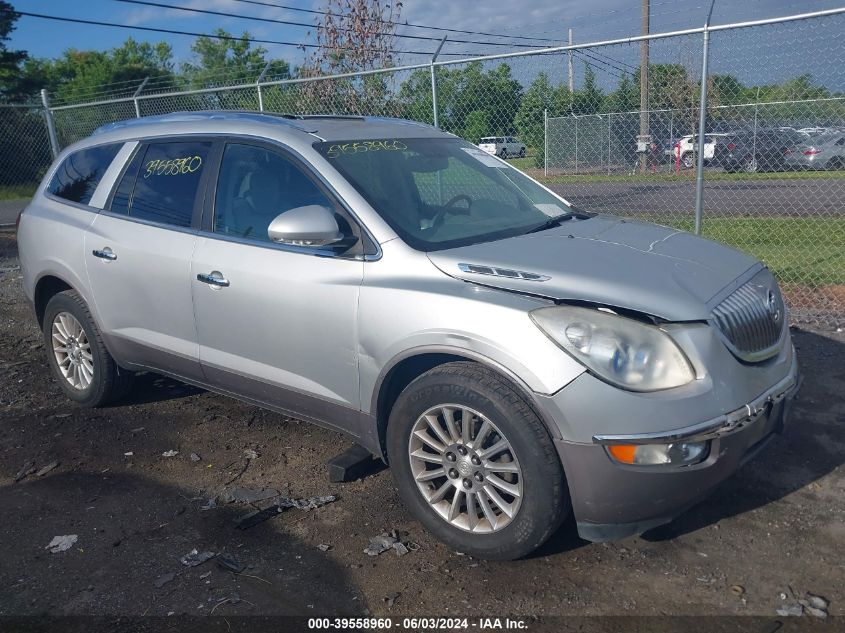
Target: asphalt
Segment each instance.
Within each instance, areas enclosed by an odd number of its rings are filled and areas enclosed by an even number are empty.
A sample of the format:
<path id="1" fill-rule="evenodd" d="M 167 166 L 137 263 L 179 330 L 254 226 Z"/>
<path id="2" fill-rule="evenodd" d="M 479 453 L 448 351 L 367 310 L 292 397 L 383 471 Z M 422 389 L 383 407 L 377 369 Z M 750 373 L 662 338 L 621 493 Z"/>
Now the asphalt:
<path id="1" fill-rule="evenodd" d="M 0 226 L 7 225 L 11 225 L 15 223 L 17 216 L 25 207 L 29 201 L 27 200 L 0 200 Z"/>
<path id="2" fill-rule="evenodd" d="M 712 216 L 845 216 L 845 179 L 775 179 L 771 180 L 705 180 L 704 195 L 704 214 Z M 585 210 L 620 215 L 633 215 L 654 214 L 662 216 L 691 217 L 695 207 L 695 180 L 681 182 L 606 182 L 551 184 L 550 188 Z"/>

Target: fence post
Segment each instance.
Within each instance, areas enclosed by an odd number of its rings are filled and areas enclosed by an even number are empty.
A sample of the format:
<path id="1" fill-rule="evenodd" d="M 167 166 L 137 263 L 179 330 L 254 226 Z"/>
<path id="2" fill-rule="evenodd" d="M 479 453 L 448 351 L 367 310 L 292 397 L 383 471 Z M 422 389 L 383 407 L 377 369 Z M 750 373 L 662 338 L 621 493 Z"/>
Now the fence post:
<path id="1" fill-rule="evenodd" d="M 709 66 L 709 24 L 715 0 L 712 0 L 703 32 L 702 67 L 700 94 L 700 107 L 697 139 L 698 143 L 695 203 L 695 225 L 694 230 L 696 235 L 700 235 L 702 222 L 704 185 L 704 174 L 705 132 L 707 111 L 708 93 L 707 89 Z"/>
<path id="2" fill-rule="evenodd" d="M 138 97 L 145 87 L 149 80 L 149 77 L 146 77 L 139 86 L 136 90 L 133 95 L 133 100 L 136 116 L 136 118 L 141 118 L 140 108 L 139 103 Z"/>
<path id="3" fill-rule="evenodd" d="M 752 163 L 755 167 L 757 166 L 756 149 L 756 145 L 758 129 L 758 117 L 759 101 L 760 87 L 758 86 L 757 88 L 755 101 L 754 114 L 753 143 L 752 141 Z"/>
<path id="4" fill-rule="evenodd" d="M 433 123 L 434 127 L 439 128 L 438 104 L 437 99 L 437 85 L 435 69 L 435 63 L 440 52 L 448 36 L 444 36 L 440 42 L 430 61 L 430 73 L 432 97 Z"/>
<path id="5" fill-rule="evenodd" d="M 48 94 L 46 89 L 41 89 L 41 96 L 48 133 L 53 159 L 57 157 L 59 153 L 59 146 L 52 112 L 50 108 Z"/>
<path id="6" fill-rule="evenodd" d="M 543 144 L 544 148 L 544 175 L 548 177 L 548 110 L 544 108 L 544 140 Z"/>
<path id="7" fill-rule="evenodd" d="M 611 137 L 611 115 L 612 114 L 608 113 L 607 117 L 607 174 L 610 175 L 611 171 L 611 166 L 610 162 L 611 158 L 611 144 L 612 146 Z"/>
<path id="8" fill-rule="evenodd" d="M 579 165 L 578 160 L 578 115 L 575 115 L 575 153 L 574 160 L 575 174 L 577 174 Z"/>
<path id="9" fill-rule="evenodd" d="M 264 68 L 258 77 L 256 81 L 256 87 L 258 99 L 259 111 L 262 112 L 264 111 L 264 105 L 263 92 L 261 83 L 265 76 L 272 62 L 273 61 L 268 61 Z"/>

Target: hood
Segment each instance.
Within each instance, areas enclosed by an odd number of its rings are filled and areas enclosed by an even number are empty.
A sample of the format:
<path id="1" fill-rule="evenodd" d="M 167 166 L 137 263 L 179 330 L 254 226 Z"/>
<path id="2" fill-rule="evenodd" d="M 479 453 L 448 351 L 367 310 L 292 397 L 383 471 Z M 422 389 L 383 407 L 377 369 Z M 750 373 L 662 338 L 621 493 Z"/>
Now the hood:
<path id="1" fill-rule="evenodd" d="M 481 284 L 561 300 L 587 301 L 614 307 L 630 309 L 672 321 L 691 321 L 709 319 L 708 302 L 749 269 L 760 265 L 758 261 L 736 250 L 685 232 L 657 225 L 605 216 L 597 216 L 584 220 L 570 220 L 553 229 L 497 241 L 428 253 L 431 262 L 447 275 Z M 506 276 L 475 272 L 479 266 L 503 269 Z M 526 274 L 521 279 L 515 271 Z"/>

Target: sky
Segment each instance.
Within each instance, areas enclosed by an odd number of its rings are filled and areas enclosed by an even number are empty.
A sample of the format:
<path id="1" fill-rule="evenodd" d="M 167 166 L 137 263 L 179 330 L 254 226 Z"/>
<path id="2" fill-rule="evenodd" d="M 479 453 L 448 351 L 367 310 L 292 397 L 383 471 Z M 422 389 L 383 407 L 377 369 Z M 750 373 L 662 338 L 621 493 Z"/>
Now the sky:
<path id="1" fill-rule="evenodd" d="M 547 46 L 564 43 L 571 27 L 575 43 L 619 38 L 640 33 L 641 0 L 488 0 L 484 4 L 465 0 L 404 0 L 401 22 L 501 34 L 507 38 L 449 33 L 450 38 L 476 41 L 472 45 L 446 41 L 442 60 L 477 53 L 502 53 L 514 50 L 513 43 Z M 779 79 L 807 71 L 837 90 L 845 85 L 841 59 L 831 60 L 830 46 L 841 46 L 843 21 L 837 18 L 819 28 L 817 20 L 792 27 L 767 27 L 713 36 L 714 71 L 734 73 L 750 84 Z M 314 42 L 313 30 L 301 27 L 124 3 L 117 0 L 10 0 L 21 11 L 113 22 L 128 26 L 147 26 L 208 33 L 219 27 L 238 35 L 247 29 L 253 38 L 298 42 Z M 54 22 L 26 16 L 19 20 L 8 47 L 25 49 L 34 57 L 56 57 L 69 48 L 104 50 L 118 46 L 129 36 L 139 40 L 165 41 L 172 45 L 176 64 L 191 60 L 191 37 L 98 26 Z M 712 24 L 751 20 L 845 6 L 845 0 L 715 0 Z M 707 0 L 651 0 L 651 31 L 657 32 L 702 26 L 711 1 Z M 235 0 L 151 0 L 160 3 L 312 24 L 316 15 Z M 599 50 L 600 58 L 579 57 L 576 73 L 582 76 L 584 64 L 589 60 L 603 86 L 615 85 L 622 71 L 630 71 L 638 62 L 638 45 L 623 45 Z M 653 61 L 670 61 L 692 64 L 700 55 L 700 36 L 653 43 Z M 401 63 L 425 63 L 437 45 L 436 41 L 399 39 L 398 48 L 423 54 L 402 54 Z M 295 65 L 303 60 L 303 52 L 293 46 L 262 44 L 273 57 L 281 57 Z M 279 4 L 308 9 L 320 9 L 323 0 L 262 0 L 267 4 Z M 534 77 L 544 64 L 536 59 L 515 62 L 523 77 Z M 439 38 L 443 32 L 400 25 L 396 33 Z M 537 40 L 515 40 L 512 36 L 531 37 Z M 558 63 L 553 70 L 563 72 Z"/>

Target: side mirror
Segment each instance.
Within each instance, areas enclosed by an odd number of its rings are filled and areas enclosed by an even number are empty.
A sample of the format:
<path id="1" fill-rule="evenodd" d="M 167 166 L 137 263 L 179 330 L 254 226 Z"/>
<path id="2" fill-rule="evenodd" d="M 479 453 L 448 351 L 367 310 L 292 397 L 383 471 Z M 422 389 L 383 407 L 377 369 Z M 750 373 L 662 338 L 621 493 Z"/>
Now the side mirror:
<path id="1" fill-rule="evenodd" d="M 305 246 L 326 246 L 343 240 L 344 236 L 341 232 L 332 211 L 325 207 L 318 205 L 308 205 L 288 210 L 274 218 L 268 227 L 268 236 L 272 242 L 285 244 Z"/>

